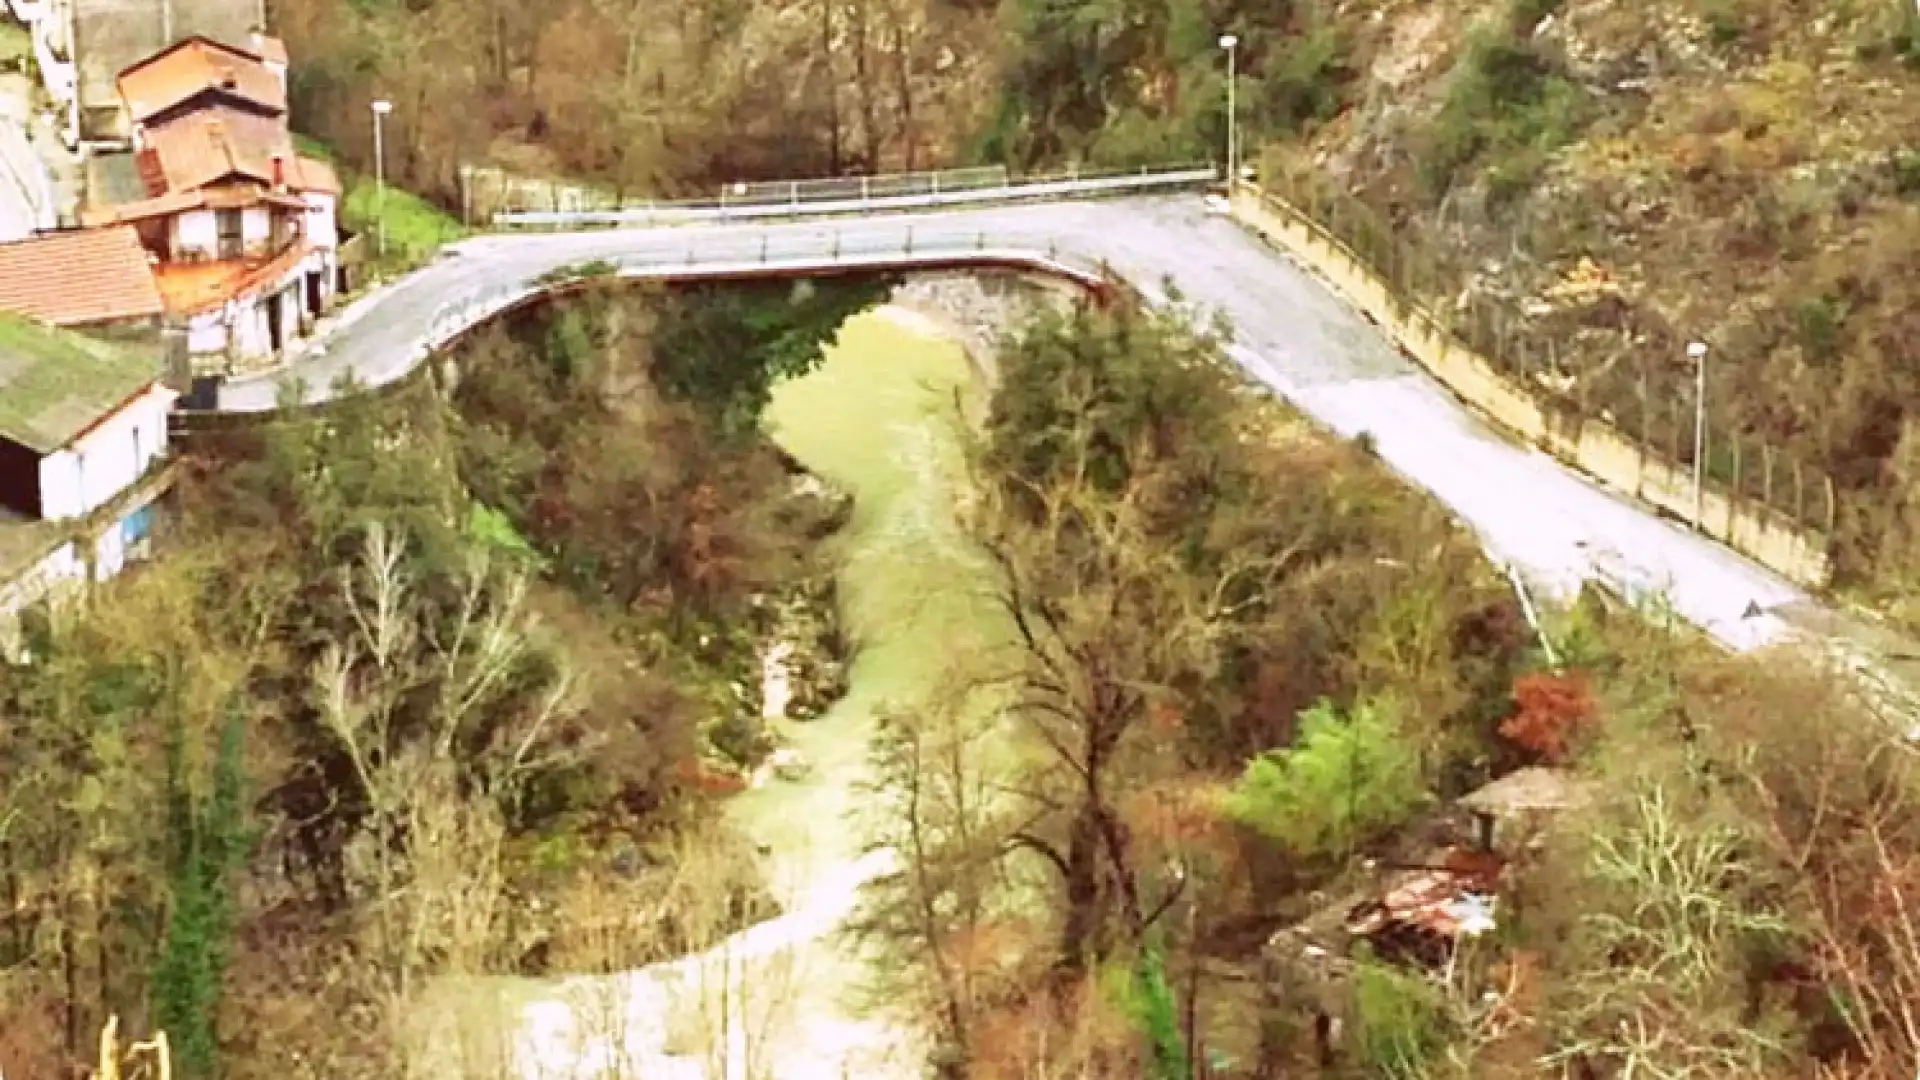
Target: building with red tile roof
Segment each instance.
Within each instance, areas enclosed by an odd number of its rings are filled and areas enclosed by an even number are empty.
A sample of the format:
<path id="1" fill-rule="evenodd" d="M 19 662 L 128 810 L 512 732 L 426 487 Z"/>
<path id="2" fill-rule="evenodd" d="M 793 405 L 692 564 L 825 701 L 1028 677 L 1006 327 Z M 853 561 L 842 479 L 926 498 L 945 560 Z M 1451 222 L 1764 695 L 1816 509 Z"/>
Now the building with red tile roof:
<path id="1" fill-rule="evenodd" d="M 134 226 L 119 226 L 48 233 L 29 239 L 0 245 L 0 311 L 14 312 L 54 326 L 75 327 L 157 323 L 165 310 L 152 268 L 152 259 Z"/>
<path id="2" fill-rule="evenodd" d="M 80 214 L 87 225 L 132 227 L 157 262 L 152 273 L 169 319 L 184 327 L 189 351 L 202 371 L 229 370 L 234 362 L 281 354 L 331 305 L 338 290 L 338 204 L 343 190 L 331 165 L 298 152 L 289 126 L 285 98 L 286 48 L 279 40 L 256 34 L 252 51 L 202 38 L 186 38 L 126 68 L 118 80 L 132 124 L 135 184 L 122 185 L 114 200 L 94 199 Z"/>
<path id="3" fill-rule="evenodd" d="M 277 72 L 261 55 L 203 37 L 188 37 L 122 70 L 117 81 L 131 124 L 148 126 L 208 105 L 219 105 L 268 118 L 285 118 L 288 107 L 282 59 Z M 286 51 L 276 43 L 280 57 Z"/>

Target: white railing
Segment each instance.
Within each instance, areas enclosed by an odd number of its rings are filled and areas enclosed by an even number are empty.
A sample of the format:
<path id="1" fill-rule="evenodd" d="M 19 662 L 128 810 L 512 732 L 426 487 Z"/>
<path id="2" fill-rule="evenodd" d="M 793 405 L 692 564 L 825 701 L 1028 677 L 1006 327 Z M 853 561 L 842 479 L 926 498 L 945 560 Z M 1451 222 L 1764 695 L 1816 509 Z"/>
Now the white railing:
<path id="1" fill-rule="evenodd" d="M 1192 188 L 1217 180 L 1219 172 L 1211 166 L 1186 166 L 1172 169 L 1098 173 L 1069 172 L 1060 176 L 1004 181 L 981 187 L 982 176 L 971 178 L 975 182 L 943 187 L 934 179 L 915 184 L 880 184 L 889 178 L 782 182 L 743 191 L 740 197 L 648 204 L 623 209 L 516 212 L 493 215 L 493 225 L 503 228 L 582 228 L 600 226 L 650 226 L 740 220 L 894 212 L 1009 201 L 1084 198 Z M 945 174 L 914 174 L 930 178 Z"/>
<path id="2" fill-rule="evenodd" d="M 919 231 L 909 226 L 896 231 L 831 232 L 771 245 L 765 236 L 718 242 L 707 239 L 669 252 L 577 262 L 462 297 L 436 308 L 424 339 L 415 349 L 416 364 L 495 315 L 548 292 L 578 282 L 612 278 L 627 280 L 676 280 L 747 277 L 816 272 L 877 272 L 959 264 L 996 264 L 1026 266 L 1092 286 L 1112 279 L 1106 268 L 1090 260 L 1064 253 L 1055 241 L 1008 243 L 983 232 Z"/>
<path id="3" fill-rule="evenodd" d="M 465 205 L 494 213 L 607 211 L 658 206 L 696 207 L 830 201 L 847 199 L 895 196 L 1007 186 L 1014 179 L 1006 166 L 989 166 L 858 176 L 733 183 L 711 197 L 680 200 L 632 199 L 604 187 L 563 180 L 517 177 L 497 168 L 483 166 L 462 168 Z"/>

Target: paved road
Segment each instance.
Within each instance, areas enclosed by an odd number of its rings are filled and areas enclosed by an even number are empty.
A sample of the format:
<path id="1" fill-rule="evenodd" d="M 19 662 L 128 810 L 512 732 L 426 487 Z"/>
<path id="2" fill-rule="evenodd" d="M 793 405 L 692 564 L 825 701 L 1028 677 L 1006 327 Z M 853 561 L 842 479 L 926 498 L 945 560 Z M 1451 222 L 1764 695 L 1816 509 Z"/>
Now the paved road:
<path id="1" fill-rule="evenodd" d="M 1511 562 L 1536 586 L 1563 595 L 1594 574 L 1596 561 L 1668 593 L 1678 614 L 1740 652 L 1788 637 L 1791 627 L 1769 609 L 1796 610 L 1811 603 L 1804 591 L 1739 556 L 1598 488 L 1534 449 L 1515 445 L 1490 430 L 1308 274 L 1190 196 L 971 209 L 829 222 L 724 225 L 487 237 L 465 242 L 452 254 L 348 311 L 322 351 L 295 365 L 314 400 L 344 371 L 371 385 L 396 379 L 420 361 L 423 343 L 557 267 L 597 260 L 617 261 L 631 273 L 661 273 L 691 264 L 713 267 L 871 256 L 912 248 L 917 254 L 1017 248 L 1082 266 L 1103 261 L 1153 297 L 1167 280 L 1197 309 L 1225 312 L 1236 331 L 1231 356 L 1251 374 L 1342 434 L 1369 432 L 1388 464 L 1441 499 L 1478 532 L 1495 558 Z M 229 382 L 219 398 L 223 410 L 251 411 L 273 407 L 277 377 Z M 1764 614 L 1744 618 L 1751 603 Z"/>

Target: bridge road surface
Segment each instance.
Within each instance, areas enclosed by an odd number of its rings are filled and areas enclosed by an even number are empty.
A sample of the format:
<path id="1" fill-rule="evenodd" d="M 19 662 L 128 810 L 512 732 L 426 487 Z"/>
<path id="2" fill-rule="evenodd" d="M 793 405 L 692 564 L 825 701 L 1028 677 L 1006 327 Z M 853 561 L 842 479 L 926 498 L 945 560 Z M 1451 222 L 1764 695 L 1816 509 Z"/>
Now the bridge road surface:
<path id="1" fill-rule="evenodd" d="M 1187 305 L 1200 312 L 1223 311 L 1234 329 L 1229 355 L 1251 375 L 1343 435 L 1371 434 L 1381 457 L 1405 477 L 1436 495 L 1477 532 L 1494 558 L 1510 563 L 1535 587 L 1563 597 L 1594 577 L 1667 591 L 1675 613 L 1738 652 L 1795 637 L 1791 613 L 1818 607 L 1806 592 L 1741 556 L 1589 482 L 1541 452 L 1498 436 L 1313 276 L 1192 195 L 972 208 L 771 224 L 745 223 L 486 236 L 462 242 L 452 253 L 348 310 L 321 350 L 282 372 L 229 382 L 220 389 L 219 410 L 248 412 L 274 408 L 280 379 L 291 373 L 304 381 L 308 401 L 323 400 L 344 371 L 370 386 L 398 379 L 419 362 L 424 342 L 476 296 L 502 292 L 559 267 L 606 259 L 627 267 L 812 259 L 906 250 L 909 229 L 914 253 L 1022 248 L 1084 266 L 1103 261 L 1152 299 L 1163 299 L 1161 282 L 1171 280 Z"/>

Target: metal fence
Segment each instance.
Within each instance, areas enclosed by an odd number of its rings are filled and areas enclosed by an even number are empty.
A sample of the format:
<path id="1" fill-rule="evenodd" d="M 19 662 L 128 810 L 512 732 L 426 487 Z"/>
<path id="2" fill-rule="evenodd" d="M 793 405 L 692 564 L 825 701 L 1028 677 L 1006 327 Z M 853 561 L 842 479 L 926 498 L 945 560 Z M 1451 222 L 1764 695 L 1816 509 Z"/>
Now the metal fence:
<path id="1" fill-rule="evenodd" d="M 1043 176 L 1017 177 L 1002 165 L 865 176 L 733 183 L 702 197 L 669 199 L 631 197 L 602 188 L 549 180 L 510 177 L 494 169 L 464 170 L 468 211 L 475 221 L 510 221 L 519 215 L 623 212 L 637 219 L 668 219 L 678 216 L 709 216 L 720 211 L 814 207 L 888 200 L 928 199 L 1009 189 L 1029 184 L 1094 182 L 1131 177 L 1205 173 L 1208 179 L 1216 175 L 1211 165 L 1190 162 L 1131 169 L 1069 169 Z"/>
<path id="2" fill-rule="evenodd" d="M 1422 312 L 1437 328 L 1488 361 L 1502 375 L 1560 413 L 1611 426 L 1650 457 L 1682 470 L 1694 468 L 1695 400 L 1626 370 L 1612 378 L 1573 378 L 1561 363 L 1567 347 L 1501 301 L 1470 295 L 1461 303 L 1433 302 Z M 1458 278 L 1443 271 L 1430 249 L 1409 241 L 1370 207 L 1312 175 L 1280 175 L 1265 178 L 1266 194 L 1340 244 L 1382 281 L 1401 304 L 1457 294 Z M 1707 490 L 1750 504 L 1758 502 L 1801 529 L 1831 536 L 1838 514 L 1836 487 L 1827 472 L 1753 435 L 1709 430 L 1703 485 Z"/>

